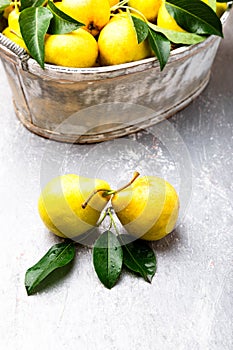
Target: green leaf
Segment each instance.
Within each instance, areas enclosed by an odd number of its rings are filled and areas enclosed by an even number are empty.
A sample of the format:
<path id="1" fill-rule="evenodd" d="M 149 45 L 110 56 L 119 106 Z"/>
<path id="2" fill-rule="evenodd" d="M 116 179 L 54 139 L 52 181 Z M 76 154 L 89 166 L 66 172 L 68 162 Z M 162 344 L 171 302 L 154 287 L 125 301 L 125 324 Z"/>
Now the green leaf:
<path id="1" fill-rule="evenodd" d="M 66 14 L 56 7 L 52 1 L 48 1 L 48 6 L 47 6 L 53 15 L 53 17 L 51 20 L 50 25 L 48 31 L 48 33 L 53 34 L 63 34 L 71 32 L 83 26 L 85 26 L 85 24 L 79 22 Z"/>
<path id="2" fill-rule="evenodd" d="M 75 256 L 75 246 L 73 242 L 66 242 L 60 243 L 55 245 L 51 247 L 47 253 L 33 266 L 27 270 L 25 277 L 25 285 L 28 295 L 32 295 L 35 289 L 49 274 L 55 270 L 64 266 L 71 262 Z"/>
<path id="3" fill-rule="evenodd" d="M 21 33 L 23 39 L 31 55 L 39 64 L 44 69 L 44 41 L 45 35 L 48 29 L 50 21 L 53 16 L 49 9 L 42 7 L 32 7 L 26 9 L 22 11 L 19 17 L 19 21 Z"/>
<path id="4" fill-rule="evenodd" d="M 170 42 L 162 33 L 158 33 L 153 30 L 149 28 L 148 29 L 148 37 L 150 46 L 153 51 L 157 57 L 160 63 L 160 69 L 163 70 L 168 60 L 170 53 Z"/>
<path id="5" fill-rule="evenodd" d="M 32 7 L 39 7 L 43 5 L 43 4 L 47 2 L 44 0 L 21 0 L 21 11 L 27 8 Z"/>
<path id="6" fill-rule="evenodd" d="M 202 1 L 198 0 L 168 0 L 165 2 L 166 8 L 169 13 L 176 21 L 182 28 L 189 32 L 199 34 L 212 34 L 217 35 L 223 37 L 222 29 L 222 25 L 220 20 L 214 11 L 206 4 Z"/>
<path id="7" fill-rule="evenodd" d="M 159 32 L 165 35 L 172 43 L 179 44 L 190 45 L 197 44 L 205 40 L 206 38 L 205 36 L 192 33 L 184 32 L 180 32 L 163 28 L 151 23 L 149 23 L 149 25 L 154 31 Z"/>
<path id="8" fill-rule="evenodd" d="M 132 15 L 132 20 L 134 25 L 135 31 L 136 29 L 138 44 L 139 44 L 145 40 L 147 38 L 148 34 L 148 27 L 147 23 L 146 23 L 142 20 Z"/>
<path id="9" fill-rule="evenodd" d="M 118 240 L 116 236 L 110 231 L 105 231 L 96 241 L 94 245 L 93 254 L 93 262 L 95 270 L 101 282 L 110 290 L 116 283 L 120 275 L 122 267 L 123 257 L 123 252 Z"/>
<path id="10" fill-rule="evenodd" d="M 139 273 L 147 282 L 151 282 L 156 271 L 156 258 L 154 252 L 144 241 L 140 240 L 136 240 L 132 241 L 133 238 L 129 235 L 119 235 L 119 241 L 121 242 L 123 249 L 123 262 L 126 267 L 134 272 Z"/>
<path id="11" fill-rule="evenodd" d="M 9 0 L 0 0 L 0 11 L 2 11 L 6 8 L 11 4 L 11 1 Z"/>

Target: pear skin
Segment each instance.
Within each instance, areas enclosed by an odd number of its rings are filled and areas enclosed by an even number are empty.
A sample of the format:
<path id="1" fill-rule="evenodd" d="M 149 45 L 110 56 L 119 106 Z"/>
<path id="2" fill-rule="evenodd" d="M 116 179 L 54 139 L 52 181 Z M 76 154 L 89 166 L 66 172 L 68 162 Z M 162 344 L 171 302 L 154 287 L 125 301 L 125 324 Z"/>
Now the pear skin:
<path id="1" fill-rule="evenodd" d="M 159 9 L 157 19 L 157 25 L 162 28 L 163 28 L 180 32 L 185 32 L 185 30 L 180 27 L 175 20 L 169 13 L 166 8 L 165 3 L 165 1 L 163 1 L 162 4 Z"/>
<path id="2" fill-rule="evenodd" d="M 71 17 L 86 25 L 83 28 L 95 36 L 99 33 L 102 28 L 106 25 L 109 20 L 110 16 L 110 5 L 108 0 L 64 0 L 55 4 L 59 9 Z"/>
<path id="3" fill-rule="evenodd" d="M 119 4 L 119 0 L 108 0 L 110 5 L 110 7 L 111 7 L 117 4 L 118 2 Z"/>
<path id="4" fill-rule="evenodd" d="M 157 17 L 158 11 L 162 3 L 162 0 L 146 0 L 148 1 L 142 0 L 129 0 L 127 5 L 137 10 L 143 14 L 150 22 L 155 22 L 155 21 Z"/>
<path id="5" fill-rule="evenodd" d="M 57 65 L 69 67 L 80 68 L 86 68 L 94 66 L 96 62 L 98 55 L 98 45 L 94 37 L 84 29 L 80 28 L 79 29 L 67 34 L 51 35 L 46 35 L 45 42 L 45 62 Z"/>
<path id="6" fill-rule="evenodd" d="M 18 45 L 23 48 L 27 51 L 27 48 L 23 39 L 22 39 L 11 31 L 10 27 L 6 27 L 3 32 L 4 35 L 12 41 Z"/>
<path id="7" fill-rule="evenodd" d="M 19 20 L 20 12 L 15 9 L 9 13 L 8 20 L 8 25 L 11 30 L 14 31 L 15 34 L 21 36 L 20 26 L 19 24 Z"/>
<path id="8" fill-rule="evenodd" d="M 151 241 L 154 240 L 159 240 L 171 232 L 174 228 L 178 217 L 179 207 L 179 199 L 177 194 L 172 185 L 163 179 L 152 176 L 144 176 L 135 180 L 132 185 L 114 195 L 112 199 L 112 205 L 120 221 L 129 234 L 142 239 Z"/>
<path id="9" fill-rule="evenodd" d="M 99 219 L 101 213 L 108 201 L 110 197 L 103 197 L 103 193 L 102 191 L 95 194 L 89 202 L 85 209 L 82 208 L 82 205 L 95 190 L 100 189 L 111 190 L 109 185 L 105 180 L 87 178 L 73 174 L 62 175 L 49 181 L 42 191 L 38 203 L 38 209 L 41 218 L 47 228 L 56 235 L 63 237 L 73 238 L 82 234 L 94 227 Z"/>
<path id="10" fill-rule="evenodd" d="M 111 19 L 101 31 L 98 39 L 99 53 L 100 62 L 102 66 L 123 64 L 124 63 L 133 61 L 135 56 L 136 56 L 139 45 L 138 44 L 136 32 L 134 27 L 130 16 L 126 13 L 119 13 L 114 16 Z"/>

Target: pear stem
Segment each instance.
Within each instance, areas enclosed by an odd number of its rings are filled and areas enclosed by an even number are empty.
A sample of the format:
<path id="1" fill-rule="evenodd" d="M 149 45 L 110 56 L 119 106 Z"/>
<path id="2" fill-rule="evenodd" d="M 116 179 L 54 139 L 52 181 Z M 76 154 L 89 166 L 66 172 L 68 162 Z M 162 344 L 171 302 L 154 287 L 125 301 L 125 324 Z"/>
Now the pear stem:
<path id="1" fill-rule="evenodd" d="M 133 178 L 131 179 L 129 183 L 128 183 L 122 187 L 116 190 L 98 189 L 93 191 L 89 197 L 87 199 L 81 206 L 84 210 L 85 209 L 92 198 L 99 192 L 104 192 L 102 196 L 105 197 L 113 195 L 123 190 L 131 185 L 137 178 L 140 174 L 140 173 L 136 171 L 134 174 Z"/>
<path id="2" fill-rule="evenodd" d="M 116 190 L 109 191 L 108 194 L 108 195 L 112 195 L 117 193 L 123 190 L 131 185 L 137 178 L 140 174 L 139 172 L 135 172 L 133 177 L 130 181 L 130 182 L 120 188 Z"/>
<path id="3" fill-rule="evenodd" d="M 108 194 L 109 190 L 105 189 L 98 189 L 94 191 L 91 193 L 91 194 L 83 204 L 81 205 L 84 210 L 88 204 L 93 197 L 99 192 L 103 192 L 107 194 L 105 196 L 103 193 L 104 197 L 109 195 Z"/>
<path id="4" fill-rule="evenodd" d="M 127 4 L 128 0 L 123 0 L 121 1 L 115 5 L 113 5 L 110 9 L 111 11 L 115 11 L 118 10 L 118 9 L 126 4 Z"/>

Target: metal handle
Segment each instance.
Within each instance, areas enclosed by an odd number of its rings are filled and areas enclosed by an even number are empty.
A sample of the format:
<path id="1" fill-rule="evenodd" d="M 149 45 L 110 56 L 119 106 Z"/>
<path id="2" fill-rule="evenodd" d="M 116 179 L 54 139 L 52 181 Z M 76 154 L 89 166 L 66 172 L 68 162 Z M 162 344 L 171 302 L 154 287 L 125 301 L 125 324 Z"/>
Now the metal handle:
<path id="1" fill-rule="evenodd" d="M 28 67 L 27 62 L 30 57 L 27 53 L 26 50 L 21 47 L 15 43 L 13 42 L 1 33 L 0 34 L 0 44 L 2 45 L 11 51 L 20 59 L 23 71 L 24 70 L 28 70 Z"/>

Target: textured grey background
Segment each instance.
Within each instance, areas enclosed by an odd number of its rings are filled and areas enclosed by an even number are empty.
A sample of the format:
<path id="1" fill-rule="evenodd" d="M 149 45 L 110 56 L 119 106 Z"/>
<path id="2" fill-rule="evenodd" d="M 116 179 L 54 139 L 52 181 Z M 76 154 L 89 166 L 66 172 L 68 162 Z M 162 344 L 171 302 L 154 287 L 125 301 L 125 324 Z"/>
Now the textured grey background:
<path id="1" fill-rule="evenodd" d="M 85 350 L 104 349 L 119 350 L 123 349 L 144 350 L 196 349 L 227 350 L 233 348 L 233 302 L 232 298 L 233 280 L 232 267 L 233 187 L 232 183 L 233 167 L 233 11 L 225 29 L 225 39 L 221 44 L 212 71 L 210 83 L 204 92 L 190 106 L 159 126 L 119 140 L 97 145 L 68 145 L 46 140 L 30 133 L 16 119 L 11 101 L 11 94 L 3 70 L 0 65 L 0 209 L 1 231 L 0 275 L 1 282 L 0 295 L 1 316 L 0 320 L 1 332 L 0 341 L 1 349 L 77 349 Z M 51 177 L 62 173 L 75 172 L 85 176 L 99 176 L 109 181 L 115 186 L 129 178 L 136 168 L 144 174 L 160 175 L 172 182 L 181 195 L 181 214 L 178 226 L 173 234 L 161 241 L 153 244 L 158 260 L 158 270 L 151 285 L 125 271 L 117 285 L 110 292 L 101 285 L 93 271 L 91 250 L 87 247 L 78 246 L 76 262 L 67 274 L 35 296 L 27 297 L 24 287 L 24 274 L 27 268 L 34 264 L 58 239 L 45 229 L 38 216 L 36 207 L 41 185 Z"/>

